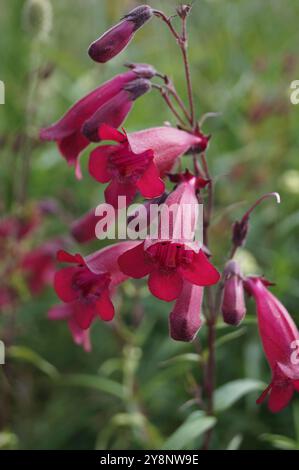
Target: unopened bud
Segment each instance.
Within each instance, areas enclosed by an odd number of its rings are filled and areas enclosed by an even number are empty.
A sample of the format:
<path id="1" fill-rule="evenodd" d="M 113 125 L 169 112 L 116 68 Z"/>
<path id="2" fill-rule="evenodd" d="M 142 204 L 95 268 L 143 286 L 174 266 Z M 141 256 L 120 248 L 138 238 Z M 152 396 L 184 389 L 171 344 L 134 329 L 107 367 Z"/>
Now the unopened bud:
<path id="1" fill-rule="evenodd" d="M 123 50 L 125 49 L 133 37 L 136 31 L 146 23 L 153 15 L 153 11 L 151 7 L 147 5 L 142 5 L 134 9 L 122 18 L 121 22 L 116 25 L 106 32 L 98 39 L 92 43 L 89 47 L 88 53 L 92 60 L 101 63 L 105 63 L 117 55 Z"/>
<path id="2" fill-rule="evenodd" d="M 243 282 L 240 267 L 236 261 L 231 260 L 226 264 L 224 272 L 225 279 L 224 282 L 224 287 L 222 305 L 222 310 L 223 318 L 224 322 L 230 325 L 237 326 L 244 319 L 246 312 L 246 308 L 245 303 Z"/>

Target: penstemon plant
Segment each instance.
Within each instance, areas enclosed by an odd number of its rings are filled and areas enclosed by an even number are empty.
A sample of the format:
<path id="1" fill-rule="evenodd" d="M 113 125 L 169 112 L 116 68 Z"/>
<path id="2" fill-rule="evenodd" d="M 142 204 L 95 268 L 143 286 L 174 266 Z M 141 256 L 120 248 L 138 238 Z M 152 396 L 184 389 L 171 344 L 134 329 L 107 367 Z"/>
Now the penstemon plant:
<path id="1" fill-rule="evenodd" d="M 192 11 L 192 4 L 178 6 L 174 16 L 169 17 L 162 12 L 145 5 L 137 7 L 122 18 L 120 22 L 91 44 L 88 51 L 90 58 L 99 63 L 106 63 L 125 49 L 139 28 L 154 18 L 163 22 L 178 45 L 185 73 L 188 103 L 184 103 L 171 79 L 148 64 L 127 64 L 128 69 L 97 88 L 79 101 L 56 123 L 40 131 L 41 140 L 55 141 L 62 155 L 74 169 L 78 179 L 82 178 L 79 161 L 81 152 L 92 143 L 110 142 L 92 149 L 89 159 L 89 173 L 100 184 L 108 184 L 105 190 L 105 201 L 117 210 L 119 197 L 125 196 L 127 205 L 131 204 L 139 193 L 145 199 L 144 206 L 149 214 L 151 204 L 179 205 L 188 204 L 193 207 L 204 202 L 203 229 L 203 244 L 194 243 L 190 245 L 183 236 L 175 238 L 172 226 L 167 240 L 162 235 L 154 239 L 119 241 L 85 257 L 60 250 L 57 256 L 59 261 L 68 265 L 56 273 L 54 284 L 55 290 L 62 303 L 49 311 L 49 319 L 66 319 L 75 342 L 83 346 L 87 352 L 91 349 L 89 334 L 92 323 L 98 316 L 105 321 L 111 321 L 115 314 L 112 296 L 116 288 L 129 278 L 140 279 L 148 276 L 148 287 L 152 295 L 165 302 L 176 301 L 169 316 L 170 334 L 175 341 L 194 341 L 203 323 L 208 331 L 208 355 L 201 365 L 204 369 L 203 378 L 204 408 L 208 416 L 214 416 L 216 364 L 215 357 L 216 326 L 221 313 L 226 324 L 238 326 L 246 315 L 245 294 L 252 296 L 256 304 L 258 325 L 265 354 L 272 371 L 272 381 L 258 400 L 258 404 L 269 396 L 269 408 L 273 413 L 282 410 L 289 402 L 295 390 L 299 391 L 298 330 L 286 309 L 269 290 L 271 283 L 261 276 L 245 276 L 234 254 L 245 244 L 252 212 L 265 198 L 274 197 L 279 202 L 278 193 L 269 193 L 260 197 L 232 227 L 230 252 L 220 274 L 211 262 L 212 252 L 210 241 L 214 204 L 214 179 L 206 154 L 211 138 L 202 132 L 202 124 L 207 116 L 199 117 L 194 104 L 191 68 L 188 57 L 188 38 L 187 23 Z M 176 125 L 166 125 L 131 133 L 119 130 L 134 105 L 134 101 L 152 90 L 157 90 L 173 115 Z M 95 231 L 99 218 L 92 209 L 72 225 L 71 234 L 81 244 L 95 239 Z M 213 428 L 206 431 L 203 443 L 204 450 L 210 448 Z M 183 155 L 189 160 L 188 171 L 182 168 Z M 191 211 L 189 215 L 191 226 L 195 224 L 196 214 Z M 174 24 L 174 17 L 182 24 L 179 30 Z M 166 178 L 173 187 L 168 191 L 165 186 Z"/>

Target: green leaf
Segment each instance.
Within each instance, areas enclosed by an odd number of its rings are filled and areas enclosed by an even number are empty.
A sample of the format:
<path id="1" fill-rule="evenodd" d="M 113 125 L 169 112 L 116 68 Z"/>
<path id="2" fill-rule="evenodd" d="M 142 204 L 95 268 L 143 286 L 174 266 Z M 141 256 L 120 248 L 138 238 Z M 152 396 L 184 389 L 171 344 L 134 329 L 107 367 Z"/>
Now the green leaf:
<path id="1" fill-rule="evenodd" d="M 165 366 L 172 365 L 179 363 L 189 362 L 194 363 L 200 363 L 202 360 L 201 356 L 195 353 L 187 353 L 179 355 L 178 355 L 166 360 L 161 363 L 161 366 Z"/>
<path id="2" fill-rule="evenodd" d="M 196 439 L 208 430 L 212 428 L 216 423 L 216 418 L 212 417 L 208 417 L 199 411 L 196 411 L 191 414 L 183 424 L 168 438 L 162 447 L 163 450 L 179 450 L 184 449 Z"/>
<path id="3" fill-rule="evenodd" d="M 29 363 L 36 367 L 39 370 L 53 379 L 57 379 L 59 377 L 59 373 L 57 369 L 51 364 L 34 351 L 24 346 L 11 346 L 8 350 L 8 356 L 13 359 L 24 361 Z"/>
<path id="4" fill-rule="evenodd" d="M 70 374 L 72 375 L 65 376 L 63 380 L 62 385 L 69 385 L 95 389 L 120 398 L 124 398 L 124 391 L 123 386 L 119 383 L 115 381 L 105 378 L 97 376 L 85 374 Z"/>
<path id="5" fill-rule="evenodd" d="M 273 434 L 263 434 L 262 436 L 261 434 L 261 439 L 270 443 L 274 447 L 278 449 L 285 450 L 299 450 L 299 444 L 294 440 L 286 436 Z"/>
<path id="6" fill-rule="evenodd" d="M 215 391 L 215 411 L 219 412 L 223 411 L 229 408 L 237 401 L 244 396 L 253 391 L 263 390 L 267 386 L 262 382 L 257 380 L 251 379 L 242 379 L 230 382 L 222 386 Z"/>
<path id="7" fill-rule="evenodd" d="M 17 448 L 18 443 L 18 439 L 16 435 L 10 432 L 6 431 L 2 432 L 0 432 L 0 450 L 12 450 Z"/>

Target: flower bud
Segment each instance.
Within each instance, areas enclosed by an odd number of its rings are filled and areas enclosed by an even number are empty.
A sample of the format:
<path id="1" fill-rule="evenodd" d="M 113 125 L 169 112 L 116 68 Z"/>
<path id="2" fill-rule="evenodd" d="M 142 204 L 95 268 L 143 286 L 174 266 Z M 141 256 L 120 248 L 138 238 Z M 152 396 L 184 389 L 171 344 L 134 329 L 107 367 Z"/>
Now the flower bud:
<path id="1" fill-rule="evenodd" d="M 244 296 L 244 292 L 243 281 L 242 282 L 240 267 L 235 261 L 231 260 L 226 265 L 224 272 L 225 277 L 224 286 L 223 298 L 222 305 L 222 311 L 224 322 L 230 325 L 237 326 L 243 320 L 246 313 L 246 309 Z"/>
<path id="2" fill-rule="evenodd" d="M 92 60 L 101 63 L 105 63 L 120 53 L 129 43 L 137 30 L 145 24 L 153 16 L 153 11 L 151 7 L 147 5 L 142 5 L 134 9 L 122 18 L 122 20 L 116 25 L 106 32 L 89 46 L 88 53 Z"/>
<path id="3" fill-rule="evenodd" d="M 136 63 L 126 63 L 125 66 L 130 69 L 133 70 L 136 75 L 141 78 L 152 79 L 157 73 L 156 69 L 151 65 L 150 64 Z"/>

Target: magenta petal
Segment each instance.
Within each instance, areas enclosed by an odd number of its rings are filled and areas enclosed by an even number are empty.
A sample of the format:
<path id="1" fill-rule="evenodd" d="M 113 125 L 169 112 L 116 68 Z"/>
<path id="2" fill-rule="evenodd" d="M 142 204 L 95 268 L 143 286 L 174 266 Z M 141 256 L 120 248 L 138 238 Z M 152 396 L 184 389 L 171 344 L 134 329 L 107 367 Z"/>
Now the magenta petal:
<path id="1" fill-rule="evenodd" d="M 192 341 L 200 328 L 202 323 L 201 320 L 200 313 L 203 295 L 203 287 L 193 285 L 187 282 L 184 282 L 183 288 L 181 293 L 177 300 L 173 310 L 171 313 L 169 318 L 170 332 L 172 338 L 179 341 Z"/>
<path id="2" fill-rule="evenodd" d="M 201 249 L 199 252 L 194 254 L 193 262 L 188 267 L 180 268 L 180 271 L 184 279 L 188 281 L 193 284 L 201 286 L 207 286 L 215 284 L 220 280 L 220 274 L 216 269 L 209 261 Z"/>
<path id="3" fill-rule="evenodd" d="M 294 388 L 292 383 L 289 383 L 284 386 L 280 385 L 275 385 L 275 383 L 274 383 L 270 393 L 270 397 L 269 399 L 268 406 L 271 412 L 276 413 L 280 411 L 287 406 L 292 397 L 294 392 Z"/>
<path id="4" fill-rule="evenodd" d="M 144 241 L 135 247 L 129 250 L 124 253 L 119 257 L 118 261 L 121 271 L 125 274 L 129 276 L 137 279 L 142 278 L 147 275 L 152 271 L 154 267 L 151 263 L 147 261 L 144 250 Z"/>
<path id="5" fill-rule="evenodd" d="M 89 330 L 83 330 L 79 327 L 74 319 L 70 319 L 68 323 L 69 328 L 71 332 L 74 341 L 77 345 L 81 345 L 86 352 L 90 352 L 91 350 L 90 334 Z"/>
<path id="6" fill-rule="evenodd" d="M 83 303 L 83 302 L 78 301 L 73 303 L 74 309 L 74 318 L 77 324 L 81 329 L 85 330 L 89 328 L 96 314 L 96 306 L 94 302 L 87 303 Z"/>
<path id="7" fill-rule="evenodd" d="M 84 265 L 85 263 L 83 257 L 79 254 L 73 255 L 63 250 L 59 250 L 57 253 L 57 260 L 61 262 L 65 262 L 69 263 L 80 264 Z"/>
<path id="8" fill-rule="evenodd" d="M 72 280 L 74 275 L 77 271 L 78 268 L 74 267 L 68 267 L 56 272 L 54 280 L 54 286 L 56 293 L 60 299 L 64 302 L 68 303 L 73 301 L 77 299 L 78 293 L 73 289 L 72 284 Z"/>
<path id="9" fill-rule="evenodd" d="M 293 383 L 295 390 L 299 392 L 299 380 L 294 381 Z"/>
<path id="10" fill-rule="evenodd" d="M 151 273 L 150 274 L 148 282 L 149 289 L 152 294 L 158 298 L 165 301 L 169 302 L 177 299 L 181 292 L 182 291 L 183 283 L 181 276 L 175 271 L 173 272 L 164 272 L 160 270 L 156 270 Z"/>
<path id="11" fill-rule="evenodd" d="M 108 163 L 109 155 L 116 149 L 112 146 L 102 146 L 97 148 L 91 152 L 89 160 L 89 172 L 92 177 L 98 181 L 102 183 L 107 183 L 111 178 L 111 174 L 108 168 Z"/>
<path id="12" fill-rule="evenodd" d="M 159 173 L 154 162 L 151 162 L 148 168 L 137 182 L 136 185 L 140 192 L 144 197 L 149 199 L 157 197 L 164 193 L 165 187 L 164 183 L 159 176 Z"/>
<path id="13" fill-rule="evenodd" d="M 123 143 L 127 141 L 127 140 L 126 136 L 113 127 L 105 123 L 100 126 L 99 131 L 99 136 L 101 140 L 109 140 L 114 141 L 118 143 Z"/>
<path id="14" fill-rule="evenodd" d="M 115 312 L 114 307 L 109 295 L 109 292 L 110 291 L 106 290 L 101 293 L 101 295 L 99 299 L 96 303 L 96 308 L 98 313 L 100 317 L 103 321 L 111 321 L 114 317 Z"/>
<path id="15" fill-rule="evenodd" d="M 78 158 L 80 154 L 89 144 L 88 139 L 79 132 L 76 132 L 58 141 L 58 146 L 61 153 L 70 165 L 74 165 L 76 168 L 76 175 L 80 180 L 81 175 Z"/>
<path id="16" fill-rule="evenodd" d="M 116 179 L 113 179 L 105 191 L 105 199 L 107 203 L 112 205 L 116 210 L 118 207 L 118 196 L 126 196 L 126 204 L 127 206 L 131 203 L 134 198 L 137 191 L 136 186 L 129 181 L 121 182 Z"/>

